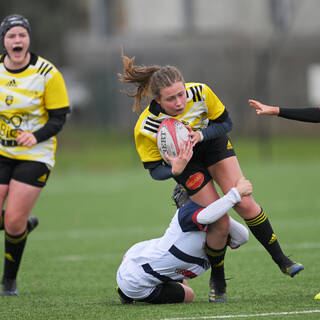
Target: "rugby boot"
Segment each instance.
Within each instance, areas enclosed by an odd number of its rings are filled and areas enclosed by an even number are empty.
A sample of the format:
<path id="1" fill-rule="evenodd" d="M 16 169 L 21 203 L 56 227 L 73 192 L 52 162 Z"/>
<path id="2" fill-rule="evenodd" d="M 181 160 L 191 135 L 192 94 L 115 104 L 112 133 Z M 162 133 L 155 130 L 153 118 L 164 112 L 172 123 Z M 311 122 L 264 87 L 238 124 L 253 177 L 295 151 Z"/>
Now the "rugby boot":
<path id="1" fill-rule="evenodd" d="M 293 277 L 301 271 L 304 270 L 304 266 L 302 264 L 298 263 L 295 262 L 289 259 L 289 262 L 282 266 L 280 266 L 281 271 L 285 274 L 291 277 Z"/>
<path id="2" fill-rule="evenodd" d="M 3 277 L 2 282 L 2 288 L 1 295 L 4 296 L 16 296 L 18 295 L 17 284 L 16 279 L 10 279 Z"/>
<path id="3" fill-rule="evenodd" d="M 39 222 L 38 218 L 35 216 L 30 216 L 27 221 L 27 225 L 28 233 L 29 233 L 33 230 L 38 226 Z"/>
<path id="4" fill-rule="evenodd" d="M 209 302 L 218 303 L 222 303 L 226 302 L 227 298 L 226 297 L 226 283 L 225 279 L 220 279 L 214 280 L 211 278 L 209 283 L 210 289 L 209 298 Z"/>

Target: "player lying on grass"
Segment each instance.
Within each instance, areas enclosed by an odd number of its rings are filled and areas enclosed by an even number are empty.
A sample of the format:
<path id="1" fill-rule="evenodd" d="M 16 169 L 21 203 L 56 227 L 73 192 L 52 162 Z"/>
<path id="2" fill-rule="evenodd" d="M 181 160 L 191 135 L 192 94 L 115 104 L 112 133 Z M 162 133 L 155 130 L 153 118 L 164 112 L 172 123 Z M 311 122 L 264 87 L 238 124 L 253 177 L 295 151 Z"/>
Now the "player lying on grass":
<path id="1" fill-rule="evenodd" d="M 132 246 L 125 254 L 117 273 L 117 291 L 123 304 L 135 301 L 145 302 L 154 304 L 192 302 L 194 298 L 194 292 L 187 284 L 186 279 L 192 279 L 204 273 L 210 266 L 204 247 L 206 240 L 206 234 L 207 226 L 223 216 L 244 196 L 252 195 L 252 184 L 242 176 L 238 181 L 235 187 L 230 189 L 228 193 L 205 208 L 198 205 L 187 197 L 185 192 L 176 192 L 175 202 L 181 207 L 177 210 L 165 234 L 160 238 L 140 242 Z M 247 242 L 249 237 L 248 230 L 241 224 L 230 217 L 230 247 L 235 248 Z"/>

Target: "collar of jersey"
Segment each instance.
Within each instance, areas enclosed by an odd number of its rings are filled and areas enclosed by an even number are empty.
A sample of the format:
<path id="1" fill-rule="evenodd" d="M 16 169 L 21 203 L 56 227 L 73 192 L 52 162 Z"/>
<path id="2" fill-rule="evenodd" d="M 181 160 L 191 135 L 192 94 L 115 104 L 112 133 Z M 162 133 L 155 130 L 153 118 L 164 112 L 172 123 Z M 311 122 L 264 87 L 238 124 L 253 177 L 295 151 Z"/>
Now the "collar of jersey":
<path id="1" fill-rule="evenodd" d="M 162 109 L 160 104 L 159 104 L 154 100 L 152 100 L 149 107 L 149 111 L 156 116 L 157 116 L 161 113 L 167 114 L 166 113 L 163 109 Z"/>
<path id="2" fill-rule="evenodd" d="M 14 70 L 9 69 L 5 67 L 6 70 L 11 73 L 20 73 L 27 69 L 29 66 L 30 65 L 35 65 L 38 59 L 38 56 L 35 54 L 31 52 L 30 51 L 30 55 L 31 55 L 29 63 L 24 67 L 20 69 Z M 3 63 L 6 54 L 4 54 L 1 56 L 0 63 Z"/>

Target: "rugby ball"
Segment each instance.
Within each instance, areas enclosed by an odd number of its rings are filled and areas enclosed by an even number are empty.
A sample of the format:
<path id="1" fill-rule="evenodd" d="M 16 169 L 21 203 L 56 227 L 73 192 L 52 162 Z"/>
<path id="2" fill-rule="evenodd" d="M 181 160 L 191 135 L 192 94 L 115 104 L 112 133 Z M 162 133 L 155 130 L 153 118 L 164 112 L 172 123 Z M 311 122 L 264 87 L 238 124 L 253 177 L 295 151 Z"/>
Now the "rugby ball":
<path id="1" fill-rule="evenodd" d="M 176 119 L 172 118 L 167 118 L 162 121 L 157 133 L 157 145 L 160 153 L 164 161 L 170 166 L 170 161 L 166 158 L 165 154 L 166 152 L 170 156 L 177 157 L 180 151 L 181 142 L 184 146 L 189 139 L 189 131 L 185 125 L 180 121 Z"/>

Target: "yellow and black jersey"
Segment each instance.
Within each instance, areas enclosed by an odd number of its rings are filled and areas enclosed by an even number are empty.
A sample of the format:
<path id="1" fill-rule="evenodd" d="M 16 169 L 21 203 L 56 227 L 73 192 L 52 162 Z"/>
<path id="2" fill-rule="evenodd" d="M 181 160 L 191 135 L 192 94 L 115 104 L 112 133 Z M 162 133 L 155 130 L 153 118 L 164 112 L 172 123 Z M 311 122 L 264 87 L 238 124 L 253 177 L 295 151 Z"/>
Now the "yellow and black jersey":
<path id="1" fill-rule="evenodd" d="M 208 125 L 210 120 L 214 120 L 221 116 L 225 110 L 225 107 L 211 89 L 206 84 L 198 83 L 186 83 L 187 100 L 184 113 L 173 118 L 177 119 L 190 126 L 194 130 L 204 130 Z M 172 117 L 163 112 L 159 104 L 158 105 L 154 100 L 141 114 L 135 126 L 134 132 L 136 147 L 142 162 L 152 162 L 161 160 L 162 158 L 158 149 L 156 139 L 156 135 L 161 122 L 166 118 Z"/>
<path id="2" fill-rule="evenodd" d="M 0 57 L 0 155 L 11 158 L 21 160 L 31 160 L 46 163 L 49 167 L 53 167 L 55 163 L 56 139 L 54 136 L 29 148 L 17 145 L 16 139 L 19 130 L 23 131 L 34 132 L 42 128 L 48 121 L 48 111 L 69 107 L 68 95 L 63 77 L 53 64 L 39 56 L 31 54 L 31 59 L 29 65 L 22 69 L 15 71 L 7 70 L 4 65 L 4 57 Z"/>

